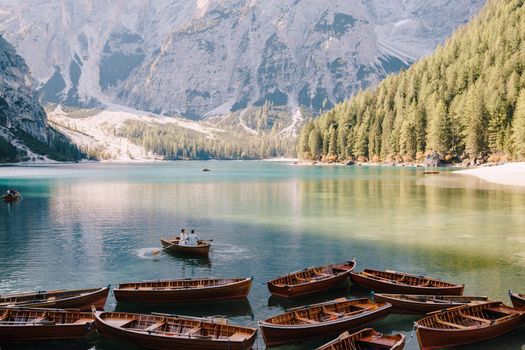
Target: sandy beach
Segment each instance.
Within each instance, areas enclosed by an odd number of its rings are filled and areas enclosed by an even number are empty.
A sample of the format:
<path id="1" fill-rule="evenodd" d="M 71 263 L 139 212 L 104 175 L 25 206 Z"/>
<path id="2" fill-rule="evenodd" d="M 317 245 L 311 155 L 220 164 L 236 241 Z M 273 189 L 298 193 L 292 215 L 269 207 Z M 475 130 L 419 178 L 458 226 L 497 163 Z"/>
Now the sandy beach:
<path id="1" fill-rule="evenodd" d="M 471 175 L 490 182 L 499 184 L 525 187 L 525 162 L 517 162 L 497 166 L 483 167 L 472 169 L 457 171 L 458 174 Z"/>

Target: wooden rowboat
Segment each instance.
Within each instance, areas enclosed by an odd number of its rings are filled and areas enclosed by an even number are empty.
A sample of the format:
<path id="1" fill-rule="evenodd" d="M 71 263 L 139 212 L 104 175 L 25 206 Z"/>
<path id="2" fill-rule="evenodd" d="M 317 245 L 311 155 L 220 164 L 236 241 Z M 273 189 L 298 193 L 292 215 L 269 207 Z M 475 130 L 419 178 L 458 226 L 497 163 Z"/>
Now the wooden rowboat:
<path id="1" fill-rule="evenodd" d="M 479 297 L 475 296 L 458 296 L 436 295 L 414 295 L 392 294 L 381 294 L 377 293 L 373 295 L 376 302 L 389 302 L 392 306 L 391 313 L 412 314 L 425 314 L 436 311 L 458 306 L 475 303 L 487 302 L 489 301 L 488 297 L 483 296 Z"/>
<path id="2" fill-rule="evenodd" d="M 474 305 L 467 305 L 436 312 L 416 322 L 417 334 L 421 350 L 438 349 L 476 343 L 497 337 L 509 332 L 525 322 L 525 310 L 521 309 L 517 309 L 507 306 L 500 302 L 490 302 Z"/>
<path id="3" fill-rule="evenodd" d="M 331 301 L 293 309 L 289 309 L 286 313 L 272 317 L 259 323 L 265 343 L 268 347 L 291 343 L 300 342 L 307 338 L 322 337 L 339 334 L 347 330 L 352 329 L 361 328 L 370 323 L 386 317 L 389 313 L 391 305 L 386 303 L 375 303 L 365 298 L 350 300 L 343 298 Z"/>
<path id="4" fill-rule="evenodd" d="M 114 294 L 117 301 L 122 302 L 142 302 L 159 303 L 163 302 L 200 301 L 239 299 L 246 298 L 250 290 L 253 278 L 245 278 L 215 279 L 212 278 L 208 279 L 187 279 L 156 281 L 125 283 L 120 284 L 118 288 L 114 290 Z"/>
<path id="5" fill-rule="evenodd" d="M 92 304 L 98 309 L 104 308 L 109 291 L 109 287 L 102 288 L 71 290 L 62 290 L 42 291 L 0 295 L 0 307 L 9 307 L 13 306 L 31 308 L 47 308 L 68 309 L 91 310 Z"/>
<path id="6" fill-rule="evenodd" d="M 459 285 L 446 282 L 430 277 L 413 275 L 411 274 L 393 271 L 383 271 L 368 269 L 358 273 L 352 272 L 350 275 L 351 281 L 365 288 L 378 292 L 404 294 L 437 295 L 463 295 L 464 285 Z"/>
<path id="7" fill-rule="evenodd" d="M 22 196 L 17 191 L 13 190 L 8 190 L 2 197 L 4 201 L 9 203 L 14 202 L 20 199 L 22 199 Z"/>
<path id="8" fill-rule="evenodd" d="M 519 308 L 525 308 L 525 294 L 521 294 L 513 293 L 510 289 L 509 292 L 509 296 L 514 307 Z"/>
<path id="9" fill-rule="evenodd" d="M 209 241 L 199 240 L 197 246 L 193 246 L 179 245 L 179 237 L 175 237 L 170 239 L 168 238 L 160 238 L 161 242 L 164 249 L 171 253 L 178 254 L 198 256 L 202 256 L 206 257 L 209 255 L 210 247 L 211 246 Z"/>
<path id="10" fill-rule="evenodd" d="M 242 350 L 252 348 L 257 336 L 257 330 L 253 328 L 231 325 L 210 319 L 193 318 L 184 316 L 152 315 L 112 312 L 102 312 L 94 311 L 97 330 L 100 335 L 107 338 L 123 341 L 151 349 L 220 350 Z"/>
<path id="11" fill-rule="evenodd" d="M 268 289 L 272 295 L 287 298 L 295 297 L 324 291 L 338 284 L 347 279 L 357 263 L 353 260 L 342 263 L 309 268 L 299 271 L 294 272 L 267 282 Z"/>
<path id="12" fill-rule="evenodd" d="M 4 341 L 11 341 L 76 339 L 85 337 L 95 330 L 95 325 L 93 316 L 91 312 L 82 312 L 78 311 L 50 309 L 36 309 L 0 308 L 0 343 Z"/>
<path id="13" fill-rule="evenodd" d="M 317 350 L 377 350 L 381 349 L 388 350 L 402 350 L 405 345 L 405 336 L 401 334 L 391 335 L 384 335 L 370 328 L 367 328 L 352 334 L 345 332 L 336 339 L 316 349 Z"/>

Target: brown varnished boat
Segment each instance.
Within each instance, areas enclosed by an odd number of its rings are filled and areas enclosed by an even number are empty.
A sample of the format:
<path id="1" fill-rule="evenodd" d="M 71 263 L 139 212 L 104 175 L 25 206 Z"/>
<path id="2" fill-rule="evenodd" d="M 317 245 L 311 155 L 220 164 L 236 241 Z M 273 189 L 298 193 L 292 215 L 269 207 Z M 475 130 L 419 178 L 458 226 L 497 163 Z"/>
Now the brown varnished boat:
<path id="1" fill-rule="evenodd" d="M 423 276 L 419 276 L 406 273 L 386 270 L 382 271 L 369 269 L 365 269 L 364 271 L 357 273 L 353 271 L 350 275 L 352 282 L 368 289 L 378 292 L 404 294 L 437 295 L 463 295 L 464 285 L 459 285 L 446 282 L 434 278 Z"/>
<path id="2" fill-rule="evenodd" d="M 291 273 L 268 282 L 267 283 L 268 288 L 272 295 L 288 298 L 316 293 L 324 291 L 338 284 L 347 279 L 357 263 L 353 260 L 342 263 L 328 265 L 317 267 L 313 267 Z"/>
<path id="3" fill-rule="evenodd" d="M 525 321 L 525 310 L 521 309 L 517 309 L 507 306 L 500 302 L 490 302 L 474 305 L 467 305 L 436 312 L 416 322 L 417 334 L 421 350 L 438 349 L 452 347 L 476 343 L 498 337 L 511 331 L 520 325 Z"/>
<path id="4" fill-rule="evenodd" d="M 103 337 L 123 341 L 147 348 L 154 349 L 214 350 L 238 350 L 251 349 L 256 339 L 257 330 L 253 328 L 231 325 L 213 320 L 178 316 L 149 315 L 113 312 L 102 312 L 94 311 L 98 333 Z"/>
<path id="5" fill-rule="evenodd" d="M 389 335 L 384 335 L 370 328 L 367 328 L 352 334 L 349 334 L 349 332 L 345 332 L 336 339 L 316 349 L 317 350 L 393 350 L 402 350 L 405 345 L 405 336 L 401 334 Z"/>
<path id="6" fill-rule="evenodd" d="M 286 313 L 275 316 L 259 323 L 260 328 L 266 345 L 270 347 L 290 343 L 300 342 L 305 339 L 339 334 L 347 330 L 352 329 L 361 328 L 388 315 L 391 305 L 386 303 L 376 303 L 365 298 L 350 300 L 343 298 L 331 301 L 288 310 Z"/>
<path id="7" fill-rule="evenodd" d="M 9 203 L 14 202 L 20 199 L 22 199 L 22 196 L 17 191 L 13 190 L 8 190 L 2 197 L 4 201 Z"/>
<path id="8" fill-rule="evenodd" d="M 152 303 L 173 302 L 180 302 L 221 300 L 238 299 L 246 298 L 249 293 L 252 283 L 253 278 L 242 278 L 220 279 L 208 278 L 210 279 L 187 279 L 156 281 L 125 283 L 120 284 L 118 288 L 114 290 L 114 294 L 117 301 L 122 302 L 148 302 Z"/>
<path id="9" fill-rule="evenodd" d="M 525 308 L 525 294 L 521 294 L 513 293 L 510 289 L 509 291 L 509 296 L 512 303 L 514 307 L 519 308 Z"/>
<path id="10" fill-rule="evenodd" d="M 389 302 L 392 306 L 391 313 L 412 314 L 425 314 L 436 311 L 458 306 L 489 301 L 488 297 L 482 296 L 458 296 L 436 295 L 415 295 L 393 294 L 386 294 L 374 293 L 374 300 L 377 302 Z"/>
<path id="11" fill-rule="evenodd" d="M 202 240 L 198 241 L 198 245 L 196 246 L 179 245 L 180 240 L 178 236 L 173 238 L 161 238 L 161 243 L 164 249 L 169 252 L 176 254 L 190 255 L 197 256 L 208 257 L 211 245 L 209 241 Z"/>
<path id="12" fill-rule="evenodd" d="M 28 308 L 46 308 L 69 309 L 90 310 L 92 305 L 99 309 L 103 309 L 109 292 L 109 287 L 86 289 L 72 290 L 59 290 L 45 291 L 29 292 L 9 294 L 0 295 L 0 307 L 21 306 Z"/>
<path id="13" fill-rule="evenodd" d="M 91 312 L 84 312 L 68 310 L 43 309 L 3 308 L 0 308 L 0 343 L 4 341 L 24 341 L 47 340 L 76 339 L 85 337 L 95 330 L 95 325 L 93 316 Z"/>

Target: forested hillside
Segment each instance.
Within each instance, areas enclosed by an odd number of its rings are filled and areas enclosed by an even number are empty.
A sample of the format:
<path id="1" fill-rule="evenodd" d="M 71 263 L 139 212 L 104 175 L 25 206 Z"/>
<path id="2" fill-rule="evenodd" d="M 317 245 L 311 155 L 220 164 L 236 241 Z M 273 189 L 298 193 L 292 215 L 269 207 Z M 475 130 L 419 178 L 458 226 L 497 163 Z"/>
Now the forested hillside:
<path id="1" fill-rule="evenodd" d="M 353 98 L 340 104 L 303 128 L 301 132 L 298 147 L 299 156 L 306 159 L 330 161 L 353 159 L 389 162 L 402 162 L 421 161 L 429 152 L 436 151 L 446 161 L 478 163 L 491 159 L 525 159 L 525 11 L 524 0 L 491 0 L 474 20 L 459 30 L 429 57 L 421 60 L 406 71 L 387 77 L 377 88 L 361 92 Z"/>

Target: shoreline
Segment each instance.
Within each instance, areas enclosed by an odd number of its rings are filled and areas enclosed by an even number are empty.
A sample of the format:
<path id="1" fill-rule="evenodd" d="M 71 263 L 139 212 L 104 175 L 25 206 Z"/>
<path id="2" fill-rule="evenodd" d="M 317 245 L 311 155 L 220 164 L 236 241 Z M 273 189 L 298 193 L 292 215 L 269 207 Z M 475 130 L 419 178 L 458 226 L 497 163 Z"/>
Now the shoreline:
<path id="1" fill-rule="evenodd" d="M 462 170 L 453 172 L 456 174 L 472 176 L 485 181 L 498 184 L 512 186 L 525 187 L 525 162 L 515 162 L 513 163 L 507 163 L 502 165 L 488 166 L 483 166 L 475 168 Z"/>
<path id="2" fill-rule="evenodd" d="M 448 170 L 455 174 L 462 175 L 472 176 L 487 182 L 503 185 L 525 187 L 525 162 L 493 163 L 488 163 L 478 166 L 472 167 L 459 163 L 453 164 L 449 164 L 439 167 L 426 167 L 420 163 L 399 163 L 395 164 L 387 163 L 359 162 L 321 162 L 303 161 L 292 158 L 269 158 L 267 159 L 252 160 L 265 162 L 288 163 L 294 166 L 319 166 L 323 167 L 338 166 L 390 167 L 421 168 L 431 170 L 436 169 Z M 216 160 L 153 160 L 147 161 L 141 160 L 127 161 L 119 160 L 101 161 L 83 160 L 79 162 L 61 162 L 45 159 L 47 160 L 30 161 L 11 163 L 0 163 L 0 167 L 11 166 L 34 166 L 84 164 L 151 164 L 158 163 L 156 164 L 184 161 L 182 162 L 203 161 L 218 161 Z"/>

